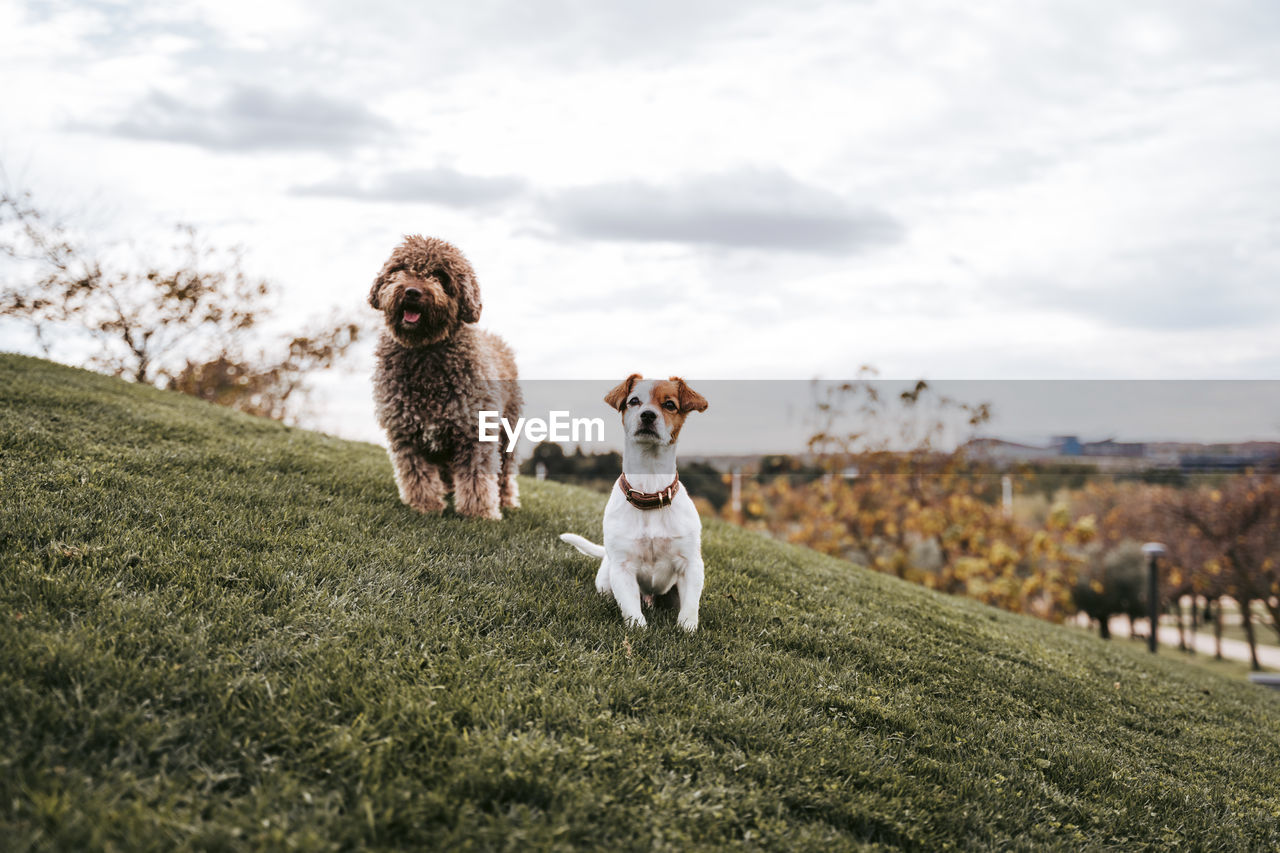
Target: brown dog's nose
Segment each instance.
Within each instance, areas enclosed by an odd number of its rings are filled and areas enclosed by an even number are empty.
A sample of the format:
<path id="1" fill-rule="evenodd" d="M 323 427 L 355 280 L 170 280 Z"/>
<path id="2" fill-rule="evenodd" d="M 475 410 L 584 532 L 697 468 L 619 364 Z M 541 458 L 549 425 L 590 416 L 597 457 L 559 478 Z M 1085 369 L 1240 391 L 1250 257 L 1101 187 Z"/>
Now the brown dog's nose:
<path id="1" fill-rule="evenodd" d="M 424 293 L 419 289 L 414 287 L 410 287 L 405 290 L 405 297 L 412 300 L 420 300 Z"/>

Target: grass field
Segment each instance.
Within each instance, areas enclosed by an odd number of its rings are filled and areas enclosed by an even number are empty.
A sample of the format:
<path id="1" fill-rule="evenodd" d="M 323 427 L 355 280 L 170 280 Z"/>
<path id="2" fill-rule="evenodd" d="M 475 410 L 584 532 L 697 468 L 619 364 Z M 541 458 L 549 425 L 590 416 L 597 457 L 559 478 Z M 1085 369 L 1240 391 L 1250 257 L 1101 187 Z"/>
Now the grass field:
<path id="1" fill-rule="evenodd" d="M 700 632 L 688 637 L 662 612 L 645 632 L 625 631 L 614 605 L 594 595 L 592 563 L 554 538 L 566 529 L 598 537 L 603 496 L 553 484 L 524 482 L 524 507 L 500 523 L 419 517 L 398 502 L 384 452 L 33 359 L 0 355 L 0 845 L 7 849 L 478 848 L 703 849 L 735 845 L 773 849 L 1277 849 L 1280 836 L 1280 695 L 1160 655 L 954 599 L 717 523 L 706 528 L 708 579 Z"/>

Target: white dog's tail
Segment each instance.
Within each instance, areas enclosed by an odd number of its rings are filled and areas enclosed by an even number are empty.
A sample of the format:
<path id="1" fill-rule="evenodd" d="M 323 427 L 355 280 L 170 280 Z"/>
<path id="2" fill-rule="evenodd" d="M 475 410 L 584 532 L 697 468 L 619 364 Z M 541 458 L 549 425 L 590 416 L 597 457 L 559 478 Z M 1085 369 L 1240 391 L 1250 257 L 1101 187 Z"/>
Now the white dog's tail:
<path id="1" fill-rule="evenodd" d="M 606 552 L 604 547 L 591 542 L 583 537 L 569 533 L 562 533 L 559 538 L 563 541 L 571 545 L 581 552 L 586 555 L 598 558 L 603 558 Z"/>

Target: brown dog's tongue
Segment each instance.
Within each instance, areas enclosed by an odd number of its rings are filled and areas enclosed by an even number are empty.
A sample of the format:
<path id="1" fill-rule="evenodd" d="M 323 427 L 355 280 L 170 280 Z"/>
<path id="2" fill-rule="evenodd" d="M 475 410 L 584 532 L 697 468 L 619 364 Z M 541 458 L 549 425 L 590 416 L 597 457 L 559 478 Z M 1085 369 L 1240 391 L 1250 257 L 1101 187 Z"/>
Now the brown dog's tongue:
<path id="1" fill-rule="evenodd" d="M 403 315 L 406 322 L 413 323 L 418 321 L 421 315 L 419 312 L 406 310 Z"/>

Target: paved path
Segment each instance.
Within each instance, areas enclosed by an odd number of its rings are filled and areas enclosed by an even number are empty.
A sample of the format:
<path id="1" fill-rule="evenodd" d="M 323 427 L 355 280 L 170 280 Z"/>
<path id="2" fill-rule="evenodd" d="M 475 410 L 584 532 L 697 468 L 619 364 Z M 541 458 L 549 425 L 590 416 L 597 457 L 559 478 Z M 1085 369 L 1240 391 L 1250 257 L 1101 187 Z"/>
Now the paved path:
<path id="1" fill-rule="evenodd" d="M 1246 662 L 1250 661 L 1249 647 L 1246 641 L 1222 638 L 1222 657 Z M 1259 644 L 1257 649 L 1259 662 L 1265 669 L 1280 670 L 1280 646 Z M 1193 635 L 1187 630 L 1188 640 L 1194 639 L 1195 651 L 1212 656 L 1215 652 L 1215 640 L 1211 634 L 1198 633 Z M 1177 626 L 1161 625 L 1158 636 L 1159 642 L 1163 645 L 1177 647 L 1179 643 Z M 1111 625 L 1113 637 L 1129 637 L 1128 619 L 1115 618 Z M 1144 636 L 1147 628 L 1146 620 L 1136 620 L 1135 625 Z M 1273 632 L 1263 626 L 1255 626 L 1255 634 L 1259 629 Z"/>

